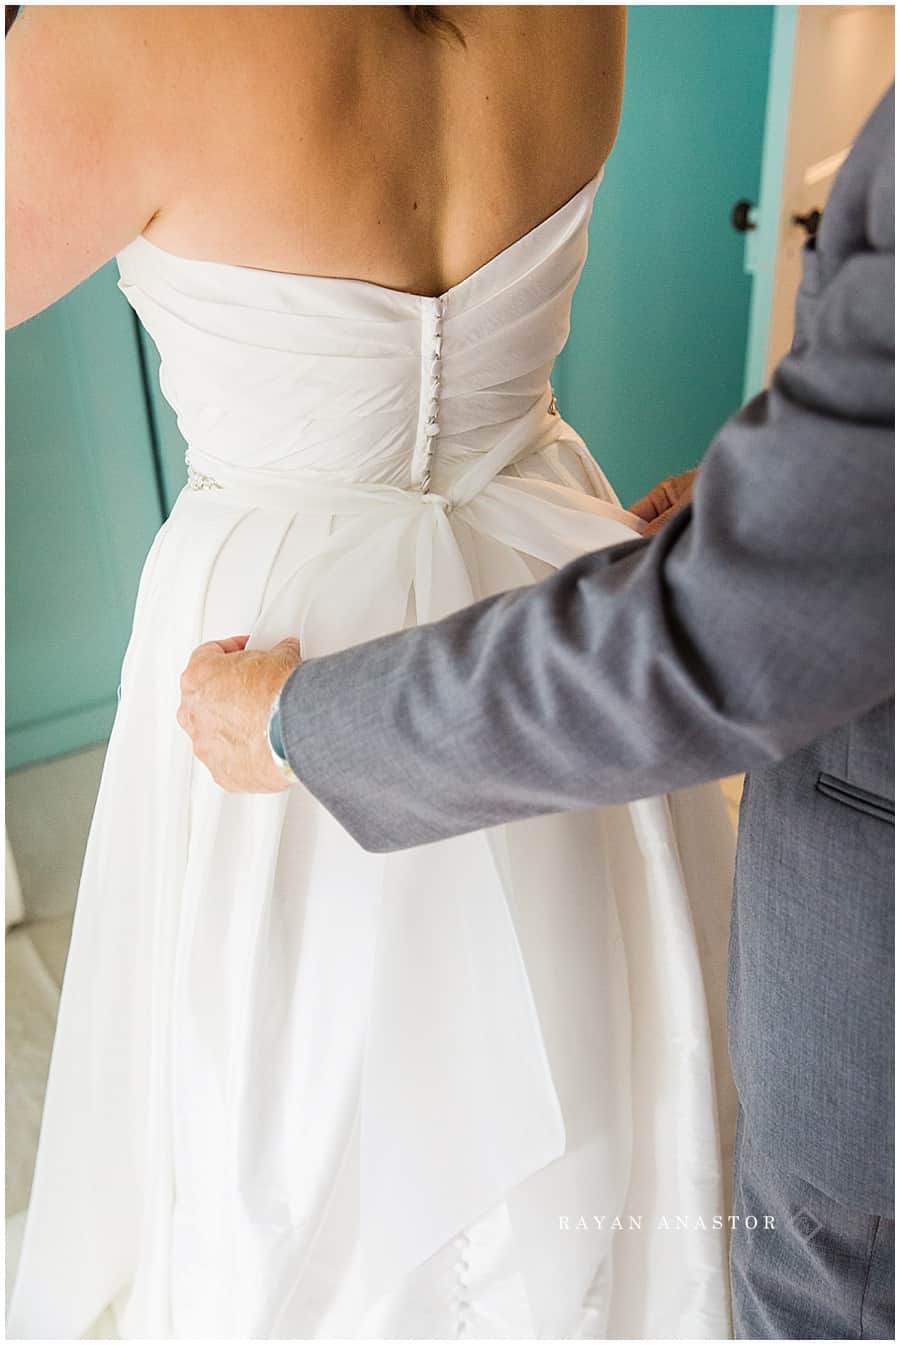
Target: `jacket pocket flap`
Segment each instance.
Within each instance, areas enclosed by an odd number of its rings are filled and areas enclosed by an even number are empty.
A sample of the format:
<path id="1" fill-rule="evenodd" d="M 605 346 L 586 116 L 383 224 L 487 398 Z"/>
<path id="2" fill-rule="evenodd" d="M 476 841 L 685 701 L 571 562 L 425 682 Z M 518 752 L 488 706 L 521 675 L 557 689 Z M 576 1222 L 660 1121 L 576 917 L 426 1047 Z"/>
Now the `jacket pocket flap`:
<path id="1" fill-rule="evenodd" d="M 866 790 L 847 781 L 826 773 L 820 773 L 816 785 L 818 791 L 833 800 L 854 808 L 875 818 L 893 825 L 894 819 L 894 803 L 892 799 Z"/>

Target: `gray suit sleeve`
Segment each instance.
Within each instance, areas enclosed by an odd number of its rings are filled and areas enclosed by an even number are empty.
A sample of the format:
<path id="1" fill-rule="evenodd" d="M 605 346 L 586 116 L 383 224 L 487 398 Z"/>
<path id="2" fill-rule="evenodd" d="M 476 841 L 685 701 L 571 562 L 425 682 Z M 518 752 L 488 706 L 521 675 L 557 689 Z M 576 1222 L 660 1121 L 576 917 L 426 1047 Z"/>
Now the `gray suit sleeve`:
<path id="1" fill-rule="evenodd" d="M 302 781 L 367 850 L 395 850 L 527 816 L 655 795 L 779 759 L 892 695 L 893 547 L 893 96 L 877 108 L 835 185 L 798 298 L 795 344 L 774 374 L 771 386 L 723 427 L 703 462 L 694 503 L 654 538 L 583 556 L 540 584 L 485 600 L 444 620 L 300 665 L 282 696 L 284 740 L 291 764 Z"/>

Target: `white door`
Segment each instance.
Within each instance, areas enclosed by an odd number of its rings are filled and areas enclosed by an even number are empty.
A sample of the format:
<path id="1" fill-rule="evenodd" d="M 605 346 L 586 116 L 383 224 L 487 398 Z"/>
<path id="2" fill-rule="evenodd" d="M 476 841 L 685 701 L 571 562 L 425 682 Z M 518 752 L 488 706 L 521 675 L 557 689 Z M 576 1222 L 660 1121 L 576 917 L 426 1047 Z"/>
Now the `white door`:
<path id="1" fill-rule="evenodd" d="M 800 281 L 802 248 L 808 236 L 807 227 L 797 221 L 822 210 L 839 169 L 856 136 L 894 78 L 894 7 L 889 5 L 779 6 L 774 31 L 761 192 L 754 230 L 748 233 L 746 267 L 755 277 L 744 396 L 749 398 L 767 384 L 773 367 L 791 347 L 795 296 Z"/>

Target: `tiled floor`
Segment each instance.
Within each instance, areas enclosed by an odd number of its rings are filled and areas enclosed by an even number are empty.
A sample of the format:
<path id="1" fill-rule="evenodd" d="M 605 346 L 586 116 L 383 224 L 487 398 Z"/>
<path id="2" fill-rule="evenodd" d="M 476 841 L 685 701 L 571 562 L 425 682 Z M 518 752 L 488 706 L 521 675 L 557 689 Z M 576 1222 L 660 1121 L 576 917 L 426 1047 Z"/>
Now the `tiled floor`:
<path id="1" fill-rule="evenodd" d="M 11 772 L 6 776 L 6 824 L 30 918 L 38 920 L 72 913 L 88 830 L 95 803 L 106 747 L 102 745 L 48 762 Z"/>
<path id="2" fill-rule="evenodd" d="M 25 905 L 26 920 L 6 933 L 7 1105 L 6 1215 L 17 1215 L 27 1204 L 39 1121 L 57 1009 L 83 855 L 105 754 L 105 744 L 85 751 L 8 774 L 6 781 L 6 824 Z"/>
<path id="3" fill-rule="evenodd" d="M 6 821 L 26 910 L 25 920 L 6 932 L 6 1244 L 7 1285 L 17 1263 L 25 1211 L 29 1194 L 50 1054 L 80 872 L 106 747 L 101 746 L 6 775 Z"/>
<path id="4" fill-rule="evenodd" d="M 8 1215 L 24 1210 L 27 1205 L 50 1052 L 54 1034 L 60 986 L 71 927 L 71 915 L 10 929 L 6 938 L 6 1030 L 7 1052 L 6 1087 L 6 1208 Z"/>

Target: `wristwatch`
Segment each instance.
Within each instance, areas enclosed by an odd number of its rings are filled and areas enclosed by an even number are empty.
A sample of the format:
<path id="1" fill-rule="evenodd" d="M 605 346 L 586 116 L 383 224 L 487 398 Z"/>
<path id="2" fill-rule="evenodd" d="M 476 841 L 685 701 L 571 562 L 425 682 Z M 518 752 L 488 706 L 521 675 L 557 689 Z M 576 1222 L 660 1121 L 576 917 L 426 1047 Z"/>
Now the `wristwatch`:
<path id="1" fill-rule="evenodd" d="M 285 779 L 292 783 L 298 782 L 298 778 L 290 766 L 285 753 L 281 727 L 280 710 L 281 688 L 273 701 L 267 723 L 266 735 L 268 744 L 272 757 Z"/>

